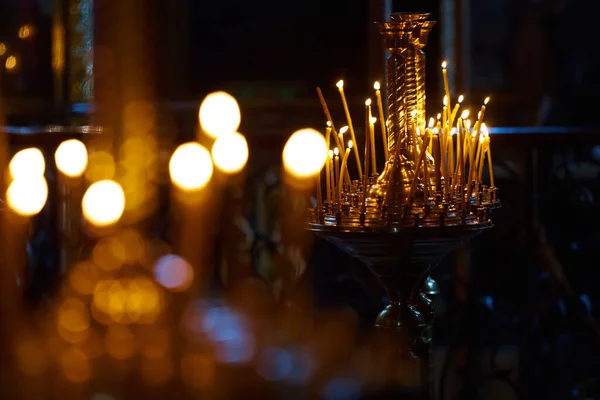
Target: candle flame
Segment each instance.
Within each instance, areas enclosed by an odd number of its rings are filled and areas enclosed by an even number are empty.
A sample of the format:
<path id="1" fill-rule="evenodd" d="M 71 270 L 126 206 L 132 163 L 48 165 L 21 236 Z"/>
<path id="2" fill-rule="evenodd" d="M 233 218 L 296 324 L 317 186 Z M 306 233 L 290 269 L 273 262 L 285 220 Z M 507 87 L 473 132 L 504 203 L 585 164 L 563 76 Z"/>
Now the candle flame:
<path id="1" fill-rule="evenodd" d="M 371 117 L 370 122 L 371 124 L 375 124 L 377 120 L 377 118 L 375 117 Z"/>
<path id="2" fill-rule="evenodd" d="M 455 128 L 452 128 L 450 134 L 452 135 L 456 135 L 457 133 L 457 128 L 453 127 Z"/>
<path id="3" fill-rule="evenodd" d="M 464 95 L 460 95 L 458 99 L 458 102 L 459 104 L 463 102 L 462 101 L 464 100 Z"/>
<path id="4" fill-rule="evenodd" d="M 365 102 L 365 106 L 370 106 L 372 101 L 371 100 L 369 97 Z"/>
<path id="5" fill-rule="evenodd" d="M 431 128 L 433 128 L 435 124 L 435 121 L 433 117 L 431 117 L 429 121 L 428 127 Z"/>
<path id="6" fill-rule="evenodd" d="M 466 110 L 464 110 L 461 115 L 461 118 L 464 120 L 468 118 L 470 113 L 468 109 Z"/>
<path id="7" fill-rule="evenodd" d="M 328 154 L 331 159 L 333 159 L 334 155 L 334 154 L 333 150 L 329 150 Z"/>
<path id="8" fill-rule="evenodd" d="M 344 126 L 340 128 L 339 134 L 343 134 L 342 135 L 348 131 L 349 127 L 348 126 Z"/>
<path id="9" fill-rule="evenodd" d="M 490 96 L 486 97 L 484 101 L 484 105 L 487 105 L 490 100 L 490 97 L 488 97 Z"/>
<path id="10" fill-rule="evenodd" d="M 439 132 L 437 128 L 434 128 L 432 132 L 434 135 L 438 135 Z"/>
<path id="11" fill-rule="evenodd" d="M 334 155 L 337 156 L 339 155 L 339 150 L 336 146 L 334 149 Z"/>
<path id="12" fill-rule="evenodd" d="M 339 80 L 336 84 L 337 88 L 341 90 L 341 88 L 342 90 L 344 86 L 344 82 L 343 80 Z"/>
<path id="13" fill-rule="evenodd" d="M 331 127 L 332 125 L 330 121 L 327 121 L 326 123 L 327 127 Z"/>
<path id="14" fill-rule="evenodd" d="M 437 115 L 437 120 L 441 120 L 442 116 L 441 112 L 440 114 L 439 112 Z"/>
<path id="15" fill-rule="evenodd" d="M 443 105 L 446 106 L 448 105 L 448 96 L 446 95 L 444 95 L 443 100 Z"/>
<path id="16" fill-rule="evenodd" d="M 379 81 L 376 81 L 374 84 L 374 89 L 376 90 L 380 90 L 380 85 Z"/>
<path id="17" fill-rule="evenodd" d="M 481 130 L 483 134 L 483 135 L 488 136 L 489 136 L 489 131 L 487 125 L 484 123 L 482 123 L 481 126 Z"/>
<path id="18" fill-rule="evenodd" d="M 443 61 L 441 65 L 442 69 L 446 69 L 447 67 L 447 62 L 445 61 Z"/>
<path id="19" fill-rule="evenodd" d="M 353 145 L 353 141 L 351 140 L 349 140 L 348 143 L 348 149 L 352 149 Z"/>

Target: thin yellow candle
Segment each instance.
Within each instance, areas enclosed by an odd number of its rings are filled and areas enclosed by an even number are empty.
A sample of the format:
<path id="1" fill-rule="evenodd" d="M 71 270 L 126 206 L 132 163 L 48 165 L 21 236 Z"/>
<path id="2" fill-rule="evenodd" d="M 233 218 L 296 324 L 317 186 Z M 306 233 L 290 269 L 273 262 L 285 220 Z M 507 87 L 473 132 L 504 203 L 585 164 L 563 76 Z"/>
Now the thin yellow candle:
<path id="1" fill-rule="evenodd" d="M 322 223 L 323 209 L 323 202 L 321 188 L 321 175 L 323 171 L 322 172 L 322 169 L 318 172 L 317 177 L 316 187 L 317 207 L 317 219 L 318 217 L 320 223 Z"/>
<path id="2" fill-rule="evenodd" d="M 485 158 L 487 150 L 489 143 L 489 136 L 485 133 L 484 132 L 483 139 L 482 150 L 480 155 L 480 159 L 478 169 L 478 181 L 480 182 L 482 181 L 483 169 L 485 162 Z"/>
<path id="3" fill-rule="evenodd" d="M 449 135 L 448 146 L 448 169 L 450 173 L 454 173 L 455 169 L 454 170 L 455 165 L 454 144 L 454 136 L 456 136 L 456 128 L 452 128 Z"/>
<path id="4" fill-rule="evenodd" d="M 326 124 L 326 130 L 325 134 L 326 148 L 329 149 L 330 147 L 330 141 L 332 129 L 331 125 L 332 126 L 330 121 L 327 121 Z"/>
<path id="5" fill-rule="evenodd" d="M 333 166 L 334 160 L 334 151 L 330 149 L 329 153 L 329 157 L 328 161 L 329 163 L 330 177 L 330 190 L 331 202 L 333 203 L 335 199 L 335 179 L 334 164 Z"/>
<path id="6" fill-rule="evenodd" d="M 429 169 L 426 161 L 423 165 L 424 188 L 424 200 L 427 201 L 429 197 L 429 185 L 430 181 L 429 174 Z M 428 145 L 424 145 L 422 150 L 428 149 L 429 146 L 429 152 L 431 155 L 431 146 L 432 142 L 431 137 L 432 137 L 431 130 L 427 127 L 425 131 L 426 133 L 426 138 L 428 138 Z"/>
<path id="7" fill-rule="evenodd" d="M 334 183 L 337 183 L 339 179 L 339 166 L 340 168 L 339 161 L 339 150 L 336 146 L 334 149 Z M 339 185 L 335 187 L 335 195 L 336 201 L 340 196 L 340 194 L 342 189 L 340 185 Z"/>
<path id="8" fill-rule="evenodd" d="M 425 150 L 428 144 L 429 140 L 429 135 L 425 135 L 423 139 L 423 146 L 421 147 L 421 151 L 419 155 L 416 167 L 415 172 L 411 185 L 409 195 L 409 197 L 412 201 L 412 198 L 414 195 L 416 188 L 416 184 L 419 173 L 421 166 L 424 162 L 425 156 L 426 156 L 426 152 Z"/>
<path id="9" fill-rule="evenodd" d="M 331 181 L 331 167 L 330 165 L 333 158 L 333 151 L 329 150 L 328 156 L 329 156 L 326 161 L 326 194 L 328 203 L 332 202 Z"/>
<path id="10" fill-rule="evenodd" d="M 434 162 L 435 172 L 435 177 L 436 191 L 440 194 L 442 190 L 441 177 L 441 152 L 439 136 L 439 131 L 436 127 L 432 131 L 432 142 Z"/>
<path id="11" fill-rule="evenodd" d="M 460 183 L 458 178 L 462 173 L 461 169 L 463 157 L 463 143 L 464 139 L 463 128 L 463 123 L 462 118 L 459 117 L 457 124 L 457 140 L 456 138 L 457 146 L 457 156 L 455 173 L 456 179 L 456 184 Z"/>
<path id="12" fill-rule="evenodd" d="M 486 145 L 489 172 L 491 188 L 495 188 L 494 176 L 492 158 L 491 143 L 491 139 L 489 135 L 488 134 L 487 141 L 487 147 Z"/>
<path id="13" fill-rule="evenodd" d="M 347 119 L 352 141 L 356 142 L 355 134 L 353 126 L 351 117 L 347 103 L 343 88 L 344 86 L 344 80 L 339 80 L 336 85 L 339 91 L 342 100 L 343 106 Z M 363 172 L 360 160 L 359 152 L 356 146 L 353 148 L 356 159 L 357 167 L 359 175 L 359 178 L 362 178 Z"/>
<path id="14" fill-rule="evenodd" d="M 377 119 L 378 118 L 372 117 L 370 119 L 370 127 L 369 131 L 371 156 L 372 172 L 373 174 L 377 174 L 376 157 L 375 141 L 374 136 L 374 124 L 376 123 Z"/>
<path id="15" fill-rule="evenodd" d="M 331 127 L 334 134 L 335 140 L 337 141 L 335 125 L 333 124 L 333 120 L 332 118 L 327 104 L 320 88 L 321 87 L 316 88 L 318 96 L 329 126 Z M 338 146 L 342 145 L 338 143 Z"/>
<path id="16" fill-rule="evenodd" d="M 337 136 L 338 136 L 338 142 L 342 145 L 338 148 L 342 148 L 342 147 L 345 142 L 343 135 L 348 131 L 349 127 L 347 126 L 343 126 L 340 130 Z M 344 174 L 344 178 L 347 183 L 351 185 L 351 180 L 349 174 L 348 169 L 346 169 Z"/>
<path id="17" fill-rule="evenodd" d="M 482 134 L 477 136 L 479 136 L 479 141 L 478 141 L 476 154 L 474 160 L 475 163 L 472 169 L 471 179 L 478 181 L 478 173 L 481 160 L 482 146 L 483 148 L 484 139 L 484 135 Z"/>
<path id="18" fill-rule="evenodd" d="M 385 161 L 389 160 L 389 152 L 387 144 L 387 134 L 385 121 L 383 108 L 379 82 L 378 81 L 374 83 L 374 87 L 376 95 L 376 98 L 378 109 L 380 125 L 381 129 L 382 141 L 384 151 Z"/>
<path id="19" fill-rule="evenodd" d="M 460 95 L 458 99 L 457 103 L 454 107 L 450 115 L 450 118 L 449 125 L 452 126 L 454 125 L 454 121 L 462 103 L 464 99 L 464 95 Z"/>
<path id="20" fill-rule="evenodd" d="M 351 150 L 353 146 L 353 142 L 351 140 L 348 142 L 348 146 L 346 149 L 343 157 L 342 162 L 339 180 L 339 187 L 342 188 L 342 180 L 344 175 L 344 171 L 347 171 L 347 161 Z M 338 194 L 339 196 L 338 200 L 340 205 L 342 204 L 342 190 L 339 190 Z"/>
<path id="21" fill-rule="evenodd" d="M 447 73 L 447 62 L 443 60 L 442 66 L 442 70 L 444 86 L 445 96 L 446 96 L 448 100 L 448 104 L 450 104 L 450 100 L 451 100 L 448 80 Z"/>

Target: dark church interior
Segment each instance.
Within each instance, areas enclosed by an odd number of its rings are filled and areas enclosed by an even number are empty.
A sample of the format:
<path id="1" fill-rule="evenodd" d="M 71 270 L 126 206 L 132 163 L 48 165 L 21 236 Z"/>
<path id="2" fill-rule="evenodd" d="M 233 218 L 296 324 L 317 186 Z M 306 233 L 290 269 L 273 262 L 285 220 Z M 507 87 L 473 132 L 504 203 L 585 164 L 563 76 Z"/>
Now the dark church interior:
<path id="1" fill-rule="evenodd" d="M 133 399 L 253 399 L 600 400 L 600 245 L 600 212 L 600 118 L 593 109 L 600 105 L 600 67 L 594 30 L 600 14 L 593 0 L 307 0 L 303 2 L 220 0 L 0 0 L 0 399 L 128 400 Z"/>

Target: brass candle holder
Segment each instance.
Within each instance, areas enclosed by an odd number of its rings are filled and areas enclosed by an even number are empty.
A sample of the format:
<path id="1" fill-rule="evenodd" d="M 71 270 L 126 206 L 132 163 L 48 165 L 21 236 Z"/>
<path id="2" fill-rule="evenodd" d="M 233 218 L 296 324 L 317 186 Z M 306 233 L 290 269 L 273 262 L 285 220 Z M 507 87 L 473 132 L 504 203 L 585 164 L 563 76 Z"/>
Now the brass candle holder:
<path id="1" fill-rule="evenodd" d="M 492 226 L 488 211 L 499 206 L 496 187 L 485 187 L 481 181 L 481 172 L 486 154 L 491 163 L 488 133 L 482 121 L 485 105 L 474 124 L 453 112 L 450 95 L 446 92 L 444 111 L 437 124 L 432 119 L 427 126 L 425 114 L 425 48 L 428 36 L 435 22 L 427 20 L 430 14 L 398 13 L 391 15 L 391 21 L 378 24 L 385 44 L 391 54 L 387 61 L 387 152 L 389 157 L 381 174 L 369 174 L 369 157 L 375 149 L 371 149 L 365 127 L 365 179 L 326 189 L 339 195 L 325 197 L 322 209 L 315 209 L 305 227 L 366 264 L 386 289 L 389 296 L 389 305 L 377 317 L 375 324 L 398 338 L 398 349 L 412 356 L 421 367 L 420 388 L 423 398 L 431 398 L 430 370 L 431 329 L 434 313 L 433 304 L 427 293 L 436 285 L 428 276 L 429 272 L 446 255 L 459 245 Z M 319 88 L 319 93 L 330 127 L 333 123 Z"/>

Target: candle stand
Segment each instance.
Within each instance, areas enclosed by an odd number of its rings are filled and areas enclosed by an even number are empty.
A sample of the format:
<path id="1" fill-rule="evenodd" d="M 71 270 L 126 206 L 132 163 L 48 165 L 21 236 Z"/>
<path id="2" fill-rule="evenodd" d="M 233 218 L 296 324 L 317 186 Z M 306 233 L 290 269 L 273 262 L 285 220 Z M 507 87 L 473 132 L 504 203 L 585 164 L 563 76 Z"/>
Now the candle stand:
<path id="1" fill-rule="evenodd" d="M 375 326 L 393 337 L 397 346 L 394 351 L 400 365 L 410 358 L 419 366 L 417 389 L 420 398 L 432 398 L 433 389 L 431 379 L 431 327 L 434 317 L 434 305 L 428 293 L 437 290 L 437 286 L 428 275 L 444 256 L 460 245 L 492 226 L 488 211 L 500 205 L 495 188 L 487 188 L 480 181 L 466 185 L 460 175 L 449 173 L 436 180 L 436 165 L 430 152 L 426 151 L 426 142 L 418 143 L 418 135 L 426 131 L 425 106 L 425 54 L 423 50 L 434 22 L 426 20 L 430 14 L 399 13 L 391 15 L 391 21 L 379 25 L 386 47 L 391 53 L 387 66 L 388 113 L 387 118 L 387 143 L 390 156 L 381 175 L 372 174 L 364 185 L 357 181 L 338 189 L 343 192 L 341 201 L 325 201 L 322 209 L 315 209 L 305 227 L 365 264 L 385 288 L 389 297 L 389 303 L 376 319 Z"/>

